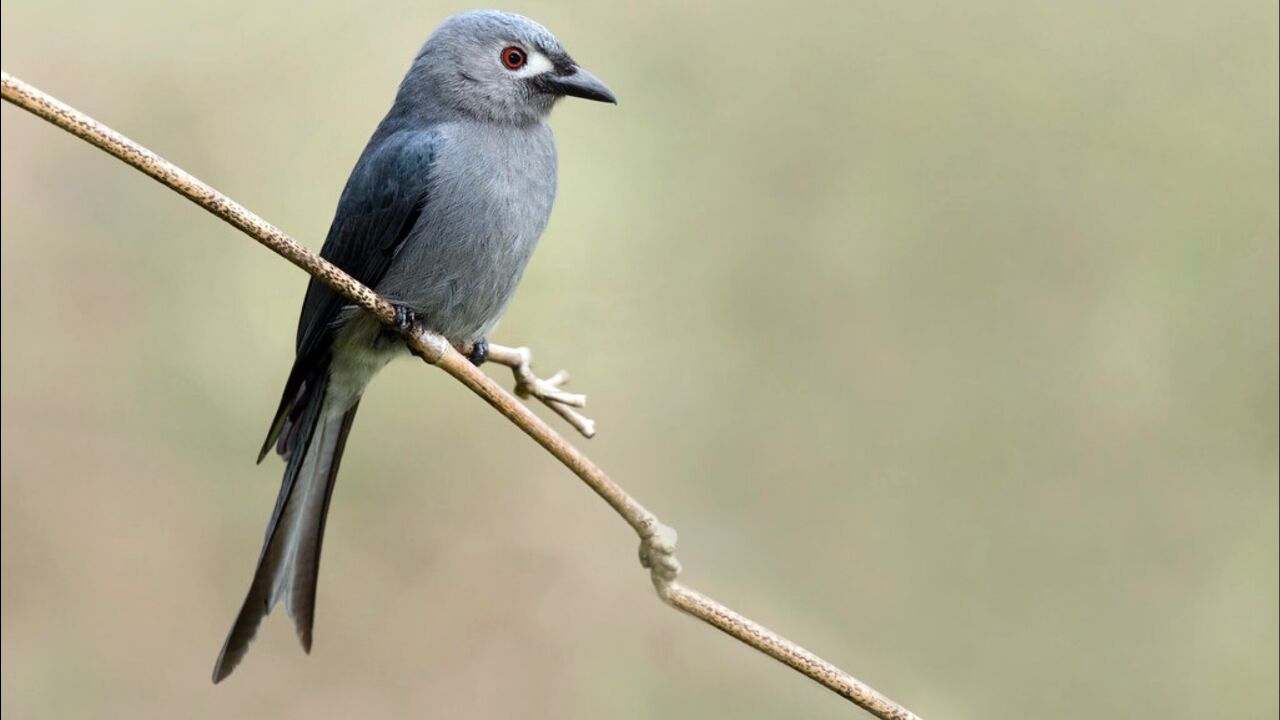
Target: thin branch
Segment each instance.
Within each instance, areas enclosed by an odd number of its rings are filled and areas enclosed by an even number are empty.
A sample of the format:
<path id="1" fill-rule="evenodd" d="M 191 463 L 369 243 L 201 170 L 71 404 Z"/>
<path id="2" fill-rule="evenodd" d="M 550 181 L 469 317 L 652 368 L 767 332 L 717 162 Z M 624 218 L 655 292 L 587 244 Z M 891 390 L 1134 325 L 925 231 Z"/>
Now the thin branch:
<path id="1" fill-rule="evenodd" d="M 681 567 L 674 554 L 676 533 L 630 496 L 602 470 L 515 397 L 505 391 L 440 336 L 418 325 L 403 333 L 411 350 L 425 361 L 439 367 L 472 390 L 526 433 L 601 496 L 639 535 L 641 563 L 648 569 L 659 596 L 673 607 L 715 627 L 800 672 L 884 720 L 915 720 L 917 716 L 823 659 L 714 600 L 675 581 Z M 367 287 L 215 189 L 124 136 L 7 73 L 0 71 L 4 99 L 79 137 L 141 171 L 211 212 L 320 280 L 357 305 L 377 316 L 385 324 L 394 328 L 395 312 L 391 304 Z M 574 411 L 586 398 L 558 390 L 568 376 L 562 373 L 542 381 L 530 371 L 528 350 L 498 347 L 495 360 L 512 368 L 520 394 L 540 399 L 589 437 L 592 431 L 591 422 Z"/>

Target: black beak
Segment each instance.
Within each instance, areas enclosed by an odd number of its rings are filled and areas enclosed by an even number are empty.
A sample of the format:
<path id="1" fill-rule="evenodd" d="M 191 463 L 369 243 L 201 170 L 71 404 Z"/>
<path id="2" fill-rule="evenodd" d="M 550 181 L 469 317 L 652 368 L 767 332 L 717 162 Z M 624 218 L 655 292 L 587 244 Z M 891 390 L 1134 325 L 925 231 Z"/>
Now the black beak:
<path id="1" fill-rule="evenodd" d="M 590 100 L 617 104 L 616 98 L 610 89 L 600 80 L 584 69 L 575 65 L 566 73 L 548 74 L 541 77 L 538 82 L 541 91 L 559 95 L 577 97 Z"/>

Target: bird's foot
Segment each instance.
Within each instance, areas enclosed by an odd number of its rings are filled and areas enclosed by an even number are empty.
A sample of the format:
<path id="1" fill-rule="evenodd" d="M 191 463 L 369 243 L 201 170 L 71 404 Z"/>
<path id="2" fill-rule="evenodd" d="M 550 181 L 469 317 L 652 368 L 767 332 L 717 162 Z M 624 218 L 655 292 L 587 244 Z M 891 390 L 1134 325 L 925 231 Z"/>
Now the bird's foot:
<path id="1" fill-rule="evenodd" d="M 402 332 L 406 332 L 415 324 L 417 320 L 415 311 L 406 305 L 394 304 L 396 327 Z"/>
<path id="2" fill-rule="evenodd" d="M 524 347 L 514 348 L 491 344 L 487 349 L 489 362 L 505 366 L 511 369 L 516 380 L 515 393 L 523 399 L 536 398 L 571 424 L 584 436 L 590 438 L 595 434 L 594 422 L 574 409 L 585 407 L 587 396 L 563 391 L 562 386 L 569 381 L 569 374 L 563 370 L 545 379 L 537 377 L 532 371 L 530 350 Z"/>
<path id="3" fill-rule="evenodd" d="M 474 343 L 468 357 L 471 363 L 476 366 L 481 366 L 489 359 L 489 346 L 488 341 L 482 338 Z"/>

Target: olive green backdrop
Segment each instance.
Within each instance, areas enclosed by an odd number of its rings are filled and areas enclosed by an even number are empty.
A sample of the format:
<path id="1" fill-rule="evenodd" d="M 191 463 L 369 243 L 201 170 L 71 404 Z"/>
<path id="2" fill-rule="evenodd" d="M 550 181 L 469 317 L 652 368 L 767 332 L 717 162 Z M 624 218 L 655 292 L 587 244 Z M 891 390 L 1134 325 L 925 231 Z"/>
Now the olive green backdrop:
<path id="1" fill-rule="evenodd" d="M 811 647 L 929 718 L 1275 717 L 1277 704 L 1277 11 L 1275 2 L 985 2 L 966 3 L 513 3 L 555 31 L 577 58 L 616 89 L 618 108 L 567 101 L 553 115 L 561 156 L 560 198 L 541 247 L 495 340 L 535 346 L 540 369 L 570 368 L 601 430 L 585 449 L 680 532 L 687 581 Z M 858 713 L 809 681 L 659 604 L 635 558 L 635 537 L 591 493 L 514 428 L 439 371 L 401 361 L 373 383 L 352 438 L 327 529 L 314 653 L 304 657 L 282 612 L 271 616 L 246 664 L 216 689 L 208 674 L 250 576 L 282 466 L 252 463 L 287 371 L 304 274 L 133 170 L 7 105 L 3 111 L 2 366 L 3 714 L 16 718 L 838 718 Z M 344 179 L 421 41 L 459 3 L 4 2 L 2 66 L 162 153 L 315 248 L 321 243 Z"/>

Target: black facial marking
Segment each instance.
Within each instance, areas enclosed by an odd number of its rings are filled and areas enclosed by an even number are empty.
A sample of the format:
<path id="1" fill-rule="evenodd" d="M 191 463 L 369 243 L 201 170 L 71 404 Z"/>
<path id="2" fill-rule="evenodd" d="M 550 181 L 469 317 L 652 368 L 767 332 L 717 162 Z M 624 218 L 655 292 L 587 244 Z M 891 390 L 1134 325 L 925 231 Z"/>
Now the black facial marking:
<path id="1" fill-rule="evenodd" d="M 562 52 L 558 53 L 544 53 L 552 62 L 555 74 L 560 75 L 567 75 L 573 73 L 576 68 L 576 64 L 568 54 Z"/>

